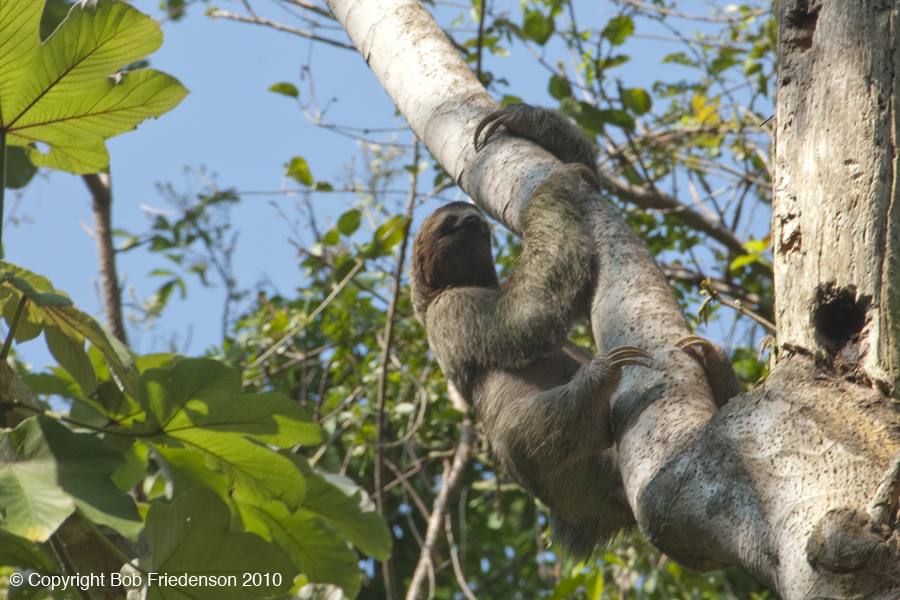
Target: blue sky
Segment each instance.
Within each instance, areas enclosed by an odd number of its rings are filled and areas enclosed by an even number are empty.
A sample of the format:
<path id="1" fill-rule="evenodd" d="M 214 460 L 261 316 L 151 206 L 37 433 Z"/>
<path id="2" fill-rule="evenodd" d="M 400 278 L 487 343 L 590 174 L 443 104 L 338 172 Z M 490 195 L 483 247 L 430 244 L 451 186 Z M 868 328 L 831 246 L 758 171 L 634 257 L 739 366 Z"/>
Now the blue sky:
<path id="1" fill-rule="evenodd" d="M 327 121 L 349 126 L 390 129 L 404 123 L 360 55 L 264 27 L 205 17 L 206 4 L 199 3 L 181 21 L 164 23 L 165 40 L 161 50 L 150 56 L 151 66 L 178 78 L 192 92 L 175 110 L 109 141 L 114 200 L 113 226 L 138 233 L 150 226 L 142 205 L 170 211 L 155 184 L 172 182 L 179 191 L 188 189 L 185 167 L 215 173 L 218 186 L 243 192 L 278 191 L 283 185 L 284 164 L 294 156 L 306 157 L 314 177 L 337 183 L 359 149 L 354 140 L 308 123 L 293 99 L 266 91 L 274 82 L 287 81 L 299 86 L 302 97 L 309 98 L 300 78 L 302 65 L 309 64 L 320 103 L 337 98 L 328 110 Z M 19 223 L 4 230 L 6 259 L 48 277 L 58 289 L 66 291 L 80 308 L 103 319 L 97 289 L 98 271 L 94 242 L 84 229 L 91 226 L 90 197 L 80 177 L 42 170 L 17 201 L 11 193 L 7 195 L 6 218 L 12 209 Z M 293 198 L 245 194 L 232 219 L 241 231 L 235 266 L 241 286 L 250 287 L 265 277 L 286 294 L 302 283 L 294 247 L 287 242 L 292 233 L 270 204 L 274 199 L 286 213 L 292 213 Z M 195 356 L 219 341 L 223 288 L 203 288 L 193 279 L 184 302 L 175 296 L 152 331 L 129 330 L 131 346 L 139 353 L 168 350 L 172 339 L 180 350 Z M 508 92 L 535 104 L 552 104 L 546 92 L 547 74 L 519 44 L 508 58 L 488 57 L 487 67 L 510 81 Z M 621 74 L 628 86 L 650 86 L 655 79 L 673 79 L 672 65 L 660 66 L 663 53 L 675 51 L 674 44 L 642 40 L 626 47 L 634 66 Z M 118 255 L 118 265 L 127 289 L 133 287 L 137 296 L 149 296 L 163 280 L 146 278 L 150 270 L 168 267 L 161 257 L 139 250 Z M 340 214 L 353 203 L 352 195 L 316 194 L 313 199 L 319 216 Z M 35 368 L 53 363 L 40 337 L 16 349 Z M 616 13 L 614 4 L 581 2 L 581 22 L 601 23 Z M 137 0 L 134 6 L 157 19 L 161 16 L 157 0 Z M 276 5 L 259 3 L 254 8 L 267 6 L 272 19 L 287 19 Z M 241 12 L 240 3 L 225 1 L 219 8 Z M 706 11 L 704 2 L 686 3 L 699 12 Z M 459 9 L 442 9 L 448 19 L 460 13 Z M 408 132 L 397 141 L 409 142 Z M 346 39 L 341 31 L 333 36 Z"/>

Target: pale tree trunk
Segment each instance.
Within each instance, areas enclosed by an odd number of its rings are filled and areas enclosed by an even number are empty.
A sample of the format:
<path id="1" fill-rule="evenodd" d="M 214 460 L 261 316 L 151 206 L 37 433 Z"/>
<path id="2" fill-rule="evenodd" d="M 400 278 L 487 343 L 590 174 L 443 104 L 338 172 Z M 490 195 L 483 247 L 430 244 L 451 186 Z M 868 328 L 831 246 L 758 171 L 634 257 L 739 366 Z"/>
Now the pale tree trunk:
<path id="1" fill-rule="evenodd" d="M 894 94 L 896 5 L 807 0 L 819 18 L 781 19 L 783 28 L 795 23 L 809 31 L 810 42 L 795 42 L 786 28 L 782 36 L 802 57 L 782 51 L 783 68 L 796 61 L 779 99 L 775 226 L 780 360 L 763 387 L 735 399 L 716 413 L 703 373 L 695 361 L 673 344 L 688 332 L 683 316 L 652 256 L 606 201 L 596 201 L 592 217 L 600 268 L 591 321 L 599 352 L 625 344 L 643 347 L 653 355 L 653 369 L 628 369 L 613 404 L 619 467 L 628 499 L 642 532 L 659 548 L 692 569 L 707 570 L 739 563 L 784 598 L 896 598 L 900 593 L 900 561 L 893 529 L 897 495 L 895 455 L 900 448 L 900 420 L 888 397 L 892 337 L 888 319 L 890 259 L 894 233 Z M 495 105 L 418 0 L 326 0 L 417 135 L 466 192 L 493 215 L 516 231 L 527 198 L 556 162 L 543 150 L 516 138 L 497 139 L 476 155 L 472 143 L 474 127 Z M 815 311 L 831 298 L 838 300 L 834 311 Z M 831 230 L 837 232 L 844 246 L 834 247 Z M 852 298 L 841 291 L 855 286 Z M 862 325 L 853 333 L 847 322 Z"/>
<path id="2" fill-rule="evenodd" d="M 897 3 L 788 0 L 780 3 L 779 87 L 777 108 L 775 194 L 773 233 L 779 345 L 790 353 L 793 348 L 852 368 L 857 361 L 863 369 L 860 375 L 888 389 L 896 375 L 897 361 L 896 348 L 898 307 L 896 286 L 900 284 L 896 265 L 898 214 L 896 195 L 897 116 L 895 78 L 898 74 Z"/>

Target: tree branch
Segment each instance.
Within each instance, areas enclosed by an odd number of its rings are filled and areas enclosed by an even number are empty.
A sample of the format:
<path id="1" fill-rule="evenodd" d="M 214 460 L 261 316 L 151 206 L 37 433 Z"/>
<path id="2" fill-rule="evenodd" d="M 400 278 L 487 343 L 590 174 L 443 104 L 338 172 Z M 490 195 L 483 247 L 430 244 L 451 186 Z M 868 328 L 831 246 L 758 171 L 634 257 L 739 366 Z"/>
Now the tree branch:
<path id="1" fill-rule="evenodd" d="M 644 209 L 656 209 L 669 211 L 687 225 L 706 234 L 723 245 L 732 253 L 738 256 L 747 254 L 740 239 L 735 236 L 727 227 L 714 221 L 686 206 L 674 198 L 655 189 L 636 186 L 627 183 L 620 180 L 609 171 L 601 169 L 599 173 L 599 183 L 622 200 L 631 202 Z M 761 263 L 751 263 L 750 267 L 755 272 L 768 278 L 773 279 L 772 269 Z"/>
<path id="2" fill-rule="evenodd" d="M 433 581 L 433 560 L 435 549 L 449 504 L 449 499 L 461 481 L 472 447 L 473 426 L 471 417 L 468 416 L 468 405 L 450 381 L 447 381 L 448 396 L 453 406 L 465 415 L 460 427 L 460 438 L 451 467 L 444 472 L 440 489 L 434 502 L 419 560 L 406 595 L 406 600 L 419 600 L 426 576 Z"/>
<path id="3" fill-rule="evenodd" d="M 266 19 L 262 17 L 254 16 L 253 17 L 235 14 L 228 11 L 218 10 L 210 11 L 210 16 L 214 17 L 267 26 L 277 30 L 290 33 L 313 40 L 318 41 L 341 48 L 353 50 L 354 47 L 346 43 L 318 36 L 308 31 L 292 27 Z"/>
<path id="4" fill-rule="evenodd" d="M 666 278 L 670 280 L 679 281 L 690 283 L 699 288 L 704 287 L 704 282 L 708 282 L 708 286 L 715 291 L 738 299 L 742 302 L 757 307 L 758 312 L 765 318 L 770 321 L 774 318 L 774 305 L 771 300 L 766 299 L 726 279 L 711 278 L 678 264 L 658 263 Z"/>
<path id="5" fill-rule="evenodd" d="M 115 251 L 112 239 L 111 210 L 112 199 L 111 190 L 111 180 L 109 174 L 100 173 L 83 175 L 83 179 L 92 196 L 93 204 L 94 235 L 97 246 L 103 298 L 108 327 L 111 333 L 122 343 L 127 344 L 127 336 L 124 325 L 122 315 L 121 290 L 119 286 L 115 260 Z"/>

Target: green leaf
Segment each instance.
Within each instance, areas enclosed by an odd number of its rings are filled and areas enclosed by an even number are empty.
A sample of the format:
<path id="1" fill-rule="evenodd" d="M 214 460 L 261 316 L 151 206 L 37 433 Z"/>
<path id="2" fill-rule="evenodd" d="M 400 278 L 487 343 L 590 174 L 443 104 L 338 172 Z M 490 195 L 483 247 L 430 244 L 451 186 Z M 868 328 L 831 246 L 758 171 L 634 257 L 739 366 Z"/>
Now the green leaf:
<path id="1" fill-rule="evenodd" d="M 758 255 L 752 254 L 747 254 L 736 257 L 733 261 L 730 266 L 730 270 L 734 271 L 744 266 L 757 262 L 759 259 Z"/>
<path id="2" fill-rule="evenodd" d="M 286 458 L 237 434 L 222 434 L 199 428 L 187 428 L 169 431 L 164 445 L 154 444 L 154 448 L 175 467 L 180 469 L 182 476 L 195 485 L 206 485 L 212 473 L 220 483 L 214 486 L 225 498 L 229 495 L 238 500 L 257 506 L 273 498 L 282 500 L 291 507 L 296 507 L 303 499 L 306 489 L 304 478 L 294 465 Z M 201 463 L 183 454 L 188 452 L 203 459 Z M 227 487 L 222 490 L 221 483 L 227 483 Z"/>
<path id="3" fill-rule="evenodd" d="M 37 570 L 47 573 L 55 573 L 56 567 L 34 542 L 12 534 L 0 529 L 0 565 L 9 566 L 15 566 Z"/>
<path id="4" fill-rule="evenodd" d="M 292 84 L 285 82 L 281 82 L 273 85 L 268 89 L 268 91 L 276 93 L 295 98 L 299 98 L 299 92 L 297 88 Z"/>
<path id="5" fill-rule="evenodd" d="M 630 61 L 630 56 L 624 55 L 615 55 L 608 58 L 599 60 L 597 68 L 599 72 L 622 65 Z"/>
<path id="6" fill-rule="evenodd" d="M 148 600 L 182 600 L 186 598 L 218 600 L 241 600 L 257 597 L 270 597 L 284 594 L 290 589 L 296 572 L 285 554 L 255 534 L 230 531 L 231 515 L 225 503 L 211 490 L 197 489 L 181 495 L 170 505 L 155 503 L 149 508 L 146 531 L 151 554 L 147 571 L 172 575 L 234 577 L 237 583 L 233 585 L 207 586 L 150 585 L 147 594 Z M 243 587 L 243 573 L 264 573 L 280 575 L 280 584 L 275 586 L 272 578 L 257 587 Z"/>
<path id="7" fill-rule="evenodd" d="M 326 246 L 337 246 L 340 242 L 340 234 L 337 229 L 331 229 L 323 235 L 321 241 L 321 245 Z"/>
<path id="8" fill-rule="evenodd" d="M 98 348 L 106 360 L 117 383 L 132 397 L 137 397 L 137 384 L 140 376 L 133 357 L 127 347 L 104 329 L 92 318 L 74 307 L 46 307 L 45 312 L 45 319 L 58 326 L 62 332 L 72 338 L 80 336 L 89 340 Z"/>
<path id="9" fill-rule="evenodd" d="M 340 233 L 345 236 L 350 236 L 359 228 L 361 220 L 361 213 L 357 210 L 353 209 L 346 212 L 338 219 L 337 228 Z"/>
<path id="10" fill-rule="evenodd" d="M 49 37 L 69 13 L 72 3 L 67 0 L 46 0 L 43 11 L 40 27 L 40 36 L 43 41 Z"/>
<path id="11" fill-rule="evenodd" d="M 325 181 L 316 181 L 314 187 L 314 191 L 323 192 L 330 192 L 334 191 L 334 187 L 329 183 Z"/>
<path id="12" fill-rule="evenodd" d="M 127 537 L 134 537 L 143 526 L 132 497 L 116 488 L 109 477 L 125 463 L 122 456 L 102 440 L 90 434 L 74 433 L 52 418 L 42 415 L 23 421 L 15 430 L 0 432 L 0 504 L 5 510 L 0 522 L 7 531 L 34 541 L 45 541 L 77 507 L 93 522 L 112 527 Z"/>
<path id="13" fill-rule="evenodd" d="M 580 113 L 575 116 L 576 122 L 588 129 L 595 132 L 601 132 L 607 124 L 617 126 L 623 129 L 630 130 L 634 130 L 634 120 L 626 111 L 611 109 L 600 110 L 584 102 L 580 102 Z"/>
<path id="14" fill-rule="evenodd" d="M 154 417 L 159 426 L 165 426 L 191 399 L 200 400 L 213 400 L 219 397 L 240 393 L 241 387 L 241 379 L 239 374 L 218 361 L 207 359 L 185 359 L 166 369 L 149 369 L 142 374 L 139 385 L 139 402 L 146 412 Z"/>
<path id="15" fill-rule="evenodd" d="M 8 145 L 28 146 L 32 164 L 82 174 L 108 170 L 109 161 L 105 139 L 133 129 L 148 117 L 157 117 L 175 107 L 188 92 L 175 78 L 153 70 L 116 73 L 119 69 L 154 52 L 162 42 L 162 33 L 157 23 L 128 4 L 111 0 L 75 4 L 57 30 L 41 45 L 39 33 L 43 2 L 3 2 L 0 7 L 0 62 L 3 66 L 0 81 L 0 120 L 5 126 Z M 47 144 L 50 152 L 43 154 L 34 146 L 35 141 Z"/>
<path id="16" fill-rule="evenodd" d="M 128 492 L 140 483 L 146 474 L 149 463 L 149 446 L 139 441 L 135 441 L 123 454 L 126 463 L 116 471 L 111 477 L 111 479 L 118 489 Z"/>
<path id="17" fill-rule="evenodd" d="M 381 561 L 390 557 L 392 542 L 390 533 L 384 521 L 376 511 L 372 501 L 363 496 L 363 491 L 350 480 L 336 475 L 324 475 L 303 469 L 307 479 L 307 493 L 301 509 L 316 514 L 345 536 L 364 553 Z"/>
<path id="18" fill-rule="evenodd" d="M 71 300 L 53 287 L 47 279 L 10 263 L 0 261 L 0 292 L 6 292 L 6 299 L 2 310 L 7 323 L 11 325 L 18 303 L 22 297 L 27 299 L 26 308 L 16 329 L 16 339 L 20 342 L 33 338 L 46 329 L 48 346 L 64 367 L 76 369 L 72 374 L 78 382 L 89 386 L 85 393 L 92 391 L 90 374 L 84 369 L 83 342 L 87 338 L 102 352 L 118 384 L 132 397 L 136 397 L 139 374 L 130 351 L 120 342 L 107 332 L 91 317 L 72 306 Z"/>
<path id="19" fill-rule="evenodd" d="M 57 368 L 51 369 L 54 373 L 28 373 L 23 375 L 22 379 L 28 386 L 34 392 L 41 395 L 58 395 L 65 398 L 82 400 L 84 398 L 81 389 L 71 377 L 64 370 Z"/>
<path id="20" fill-rule="evenodd" d="M 313 583 L 330 583 L 342 588 L 348 598 L 355 598 L 361 587 L 361 575 L 357 555 L 336 532 L 311 512 L 299 510 L 292 515 L 284 505 L 278 502 L 271 502 L 260 508 L 240 505 L 241 513 L 245 520 L 254 520 L 265 527 L 274 542 L 286 553 L 293 563 Z"/>
<path id="21" fill-rule="evenodd" d="M 238 500 L 257 506 L 275 497 L 293 508 L 302 502 L 306 488 L 304 476 L 291 461 L 261 444 L 290 447 L 296 444 L 313 444 L 321 441 L 321 431 L 306 412 L 289 399 L 275 393 L 241 394 L 241 380 L 238 374 L 217 361 L 206 359 L 183 359 L 169 369 L 148 369 L 140 380 L 140 404 L 148 413 L 147 422 L 135 425 L 135 433 L 158 436 L 151 443 L 187 486 L 212 486 L 224 497 L 231 495 Z"/>
<path id="22" fill-rule="evenodd" d="M 9 146 L 7 156 L 6 188 L 13 189 L 20 189 L 26 186 L 31 180 L 37 172 L 37 167 L 32 164 L 28 157 L 28 154 L 25 148 L 18 146 Z"/>
<path id="23" fill-rule="evenodd" d="M 185 404 L 184 411 L 170 421 L 170 427 L 198 427 L 216 432 L 234 432 L 264 443 L 286 448 L 296 445 L 313 445 L 323 441 L 320 428 L 310 415 L 295 402 L 277 393 L 263 392 L 264 393 L 223 396 L 206 402 L 190 401 Z"/>
<path id="24" fill-rule="evenodd" d="M 534 10 L 530 10 L 525 13 L 523 28 L 523 32 L 526 37 L 541 45 L 545 44 L 553 34 L 555 27 L 554 20 L 550 17 L 544 16 L 541 12 Z"/>
<path id="25" fill-rule="evenodd" d="M 405 234 L 404 224 L 407 218 L 403 215 L 397 215 L 379 227 L 376 231 L 373 241 L 384 250 L 388 250 L 401 241 Z"/>
<path id="26" fill-rule="evenodd" d="M 652 100 L 649 94 L 644 90 L 640 88 L 631 88 L 623 90 L 622 95 L 622 100 L 626 107 L 638 116 L 645 114 L 652 108 Z"/>
<path id="27" fill-rule="evenodd" d="M 555 74 L 550 78 L 549 89 L 550 95 L 556 99 L 560 100 L 572 95 L 572 89 L 568 80 L 564 77 Z"/>
<path id="28" fill-rule="evenodd" d="M 610 20 L 603 31 L 602 36 L 608 40 L 614 46 L 623 44 L 634 32 L 634 23 L 630 16 L 624 15 L 620 15 Z"/>
<path id="29" fill-rule="evenodd" d="M 36 306 L 40 307 L 55 306 L 73 306 L 72 301 L 64 295 L 55 291 L 47 279 L 7 263 L 0 263 L 2 267 L 2 275 L 0 281 L 20 292 Z"/>
<path id="30" fill-rule="evenodd" d="M 83 337 L 80 341 L 75 335 L 71 337 L 62 333 L 59 327 L 48 324 L 45 328 L 45 338 L 50 352 L 58 362 L 73 378 L 80 386 L 84 395 L 90 395 L 97 387 L 97 379 L 96 374 L 84 348 Z"/>
<path id="31" fill-rule="evenodd" d="M 300 183 L 307 186 L 313 186 L 313 178 L 311 174 L 306 160 L 301 157 L 295 157 L 285 166 L 287 176 L 291 177 Z"/>

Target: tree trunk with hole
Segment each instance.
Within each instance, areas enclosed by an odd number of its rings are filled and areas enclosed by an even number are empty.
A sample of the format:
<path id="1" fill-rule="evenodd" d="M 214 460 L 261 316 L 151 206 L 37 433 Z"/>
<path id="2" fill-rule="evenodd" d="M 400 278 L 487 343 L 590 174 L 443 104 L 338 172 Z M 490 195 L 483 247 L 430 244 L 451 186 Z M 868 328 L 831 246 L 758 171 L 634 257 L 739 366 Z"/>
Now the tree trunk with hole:
<path id="1" fill-rule="evenodd" d="M 596 198 L 591 218 L 600 265 L 591 322 L 599 353 L 623 344 L 644 347 L 653 357 L 652 369 L 628 368 L 612 407 L 620 472 L 627 497 L 642 532 L 663 551 L 689 567 L 702 571 L 740 564 L 788 600 L 806 598 L 896 598 L 900 593 L 900 563 L 895 526 L 900 419 L 890 400 L 897 372 L 897 249 L 895 76 L 898 70 L 897 2 L 788 0 L 779 4 L 780 58 L 773 235 L 776 279 L 779 361 L 764 385 L 716 411 L 702 369 L 674 343 L 689 333 L 683 315 L 655 261 L 609 203 Z M 471 141 L 476 123 L 496 106 L 418 0 L 327 0 L 331 8 L 420 139 L 469 195 L 492 215 L 517 232 L 526 200 L 557 162 L 534 144 L 501 134 L 476 155 Z"/>

